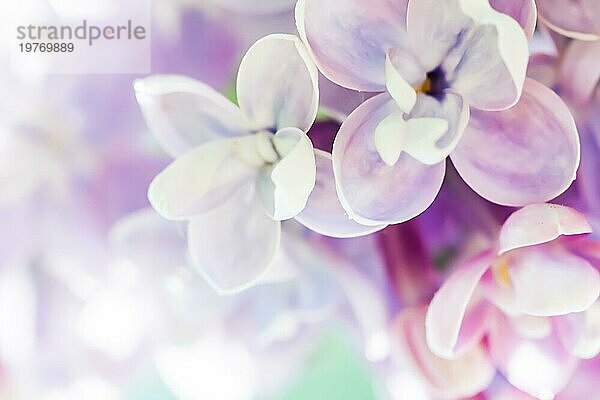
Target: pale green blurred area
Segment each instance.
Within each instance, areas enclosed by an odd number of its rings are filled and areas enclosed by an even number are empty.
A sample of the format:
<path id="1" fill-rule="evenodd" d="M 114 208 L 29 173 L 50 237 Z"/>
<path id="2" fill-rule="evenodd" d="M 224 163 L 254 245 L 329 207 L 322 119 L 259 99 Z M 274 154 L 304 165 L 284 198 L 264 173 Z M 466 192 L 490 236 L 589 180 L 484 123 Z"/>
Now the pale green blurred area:
<path id="1" fill-rule="evenodd" d="M 361 357 L 341 333 L 333 333 L 326 336 L 315 350 L 305 370 L 296 383 L 283 395 L 272 400 L 312 400 L 317 399 L 376 400 L 375 387 Z"/>
<path id="2" fill-rule="evenodd" d="M 348 400 L 378 400 L 376 384 L 367 367 L 366 360 L 362 359 L 360 354 L 340 329 L 324 334 L 314 349 L 300 373 L 283 393 L 270 397 L 260 397 L 255 400 L 315 400 L 319 399 Z M 139 380 L 138 384 L 134 385 L 127 396 L 128 400 L 179 400 L 165 386 L 156 372 L 153 372 Z"/>

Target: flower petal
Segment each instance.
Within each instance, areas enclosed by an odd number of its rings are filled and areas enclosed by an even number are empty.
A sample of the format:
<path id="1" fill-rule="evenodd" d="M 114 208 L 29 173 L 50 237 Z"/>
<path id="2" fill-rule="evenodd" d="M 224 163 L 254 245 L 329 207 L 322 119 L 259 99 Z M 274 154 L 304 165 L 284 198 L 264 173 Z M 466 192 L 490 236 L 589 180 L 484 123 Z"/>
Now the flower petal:
<path id="1" fill-rule="evenodd" d="M 539 399 L 552 399 L 567 383 L 571 377 L 577 365 L 577 360 L 564 350 L 554 334 L 542 340 L 530 340 L 522 338 L 513 330 L 509 321 L 498 312 L 498 320 L 488 336 L 489 351 L 495 364 L 510 383 L 519 389 Z"/>
<path id="2" fill-rule="evenodd" d="M 521 311 L 516 307 L 515 301 L 514 288 L 501 280 L 499 282 L 497 275 L 493 270 L 489 270 L 482 278 L 480 282 L 481 292 L 484 297 L 498 308 L 504 314 L 513 318 L 516 318 L 523 315 Z"/>
<path id="3" fill-rule="evenodd" d="M 261 161 L 256 149 L 256 134 L 239 138 L 213 141 L 200 146 L 190 151 L 177 159 L 158 175 L 152 181 L 148 190 L 148 197 L 154 209 L 165 218 L 176 220 L 187 219 L 215 207 L 230 196 L 245 181 L 253 180 L 258 171 L 256 167 L 244 160 L 247 156 L 239 151 L 247 152 L 251 156 L 256 157 L 257 162 Z"/>
<path id="4" fill-rule="evenodd" d="M 271 216 L 277 221 L 293 218 L 303 210 L 315 185 L 316 177 L 316 168 L 314 152 L 311 141 L 305 133 L 296 128 L 281 129 L 272 139 L 273 145 L 278 154 L 282 157 L 268 173 L 268 177 L 262 175 L 259 195 Z"/>
<path id="5" fill-rule="evenodd" d="M 406 113 L 411 112 L 417 100 L 417 93 L 414 87 L 419 85 L 426 80 L 425 71 L 419 65 L 419 61 L 409 52 L 396 49 L 392 49 L 386 54 L 385 69 L 385 78 L 387 91 L 394 99 L 402 111 Z"/>
<path id="6" fill-rule="evenodd" d="M 279 221 L 274 221 L 265 211 L 257 195 L 254 183 L 246 183 L 228 199 L 217 207 L 201 215 L 190 220 L 188 227 L 188 244 L 192 261 L 209 284 L 222 294 L 233 294 L 251 286 L 267 273 L 280 244 L 281 225 Z"/>
<path id="7" fill-rule="evenodd" d="M 527 76 L 548 87 L 556 87 L 557 83 L 558 68 L 559 60 L 557 56 L 543 53 L 535 53 L 530 58 L 527 72 Z"/>
<path id="8" fill-rule="evenodd" d="M 438 99 L 421 93 L 417 97 L 417 101 L 409 116 L 409 120 L 416 119 L 429 119 L 444 120 L 448 128 L 437 139 L 433 141 L 432 146 L 427 146 L 427 141 L 419 137 L 425 136 L 425 132 L 418 133 L 414 145 L 409 148 L 407 152 L 420 161 L 426 164 L 431 165 L 444 160 L 455 148 L 461 139 L 468 123 L 470 112 L 469 107 L 462 97 L 448 89 L 444 94 L 442 98 Z"/>
<path id="9" fill-rule="evenodd" d="M 572 41 L 568 46 L 563 56 L 562 62 L 560 66 L 559 77 L 561 85 L 561 93 L 579 105 L 584 105 L 590 102 L 600 82 L 600 67 L 598 64 L 598 54 L 600 54 L 600 40 L 594 42 Z"/>
<path id="10" fill-rule="evenodd" d="M 468 306 L 483 275 L 490 267 L 494 257 L 492 252 L 487 251 L 469 260 L 452 274 L 435 294 L 427 310 L 426 323 L 427 343 L 432 352 L 440 357 L 451 359 L 456 357 L 459 336 Z"/>
<path id="11" fill-rule="evenodd" d="M 378 152 L 385 163 L 389 165 L 394 165 L 403 151 L 424 164 L 433 165 L 442 161 L 452 152 L 459 141 L 467 125 L 469 117 L 469 107 L 463 101 L 461 97 L 447 90 L 442 99 L 437 99 L 431 96 L 419 94 L 410 114 L 406 116 L 400 113 L 394 113 L 385 118 L 377 127 L 375 134 L 375 145 Z"/>
<path id="12" fill-rule="evenodd" d="M 580 0 L 576 1 L 566 0 L 537 0 L 537 3 L 540 19 L 553 30 L 563 35 L 580 40 L 596 40 L 600 38 L 600 4 L 595 0 Z"/>
<path id="13" fill-rule="evenodd" d="M 177 157 L 197 146 L 212 140 L 244 135 L 248 133 L 249 123 L 239 108 L 215 90 L 201 82 L 183 76 L 161 75 L 156 75 L 136 81 L 134 85 L 137 99 L 151 132 L 164 149 L 173 157 Z"/>
<path id="14" fill-rule="evenodd" d="M 511 317 L 510 322 L 512 327 L 518 335 L 524 338 L 535 339 L 542 339 L 547 337 L 552 333 L 553 329 L 551 320 L 549 318 L 529 315 L 525 314 L 522 314 L 517 316 Z"/>
<path id="15" fill-rule="evenodd" d="M 313 231 L 326 236 L 342 238 L 356 237 L 366 235 L 383 229 L 386 225 L 374 226 L 367 226 L 359 224 L 352 220 L 347 214 L 340 203 L 336 192 L 331 155 L 321 150 L 315 150 L 316 165 L 317 169 L 316 184 L 309 198 L 306 206 L 302 212 L 296 216 L 296 220 Z"/>
<path id="16" fill-rule="evenodd" d="M 536 316 L 553 316 L 585 311 L 600 296 L 600 273 L 586 261 L 550 244 L 546 244 L 514 250 L 506 255 L 510 256 L 509 267 L 510 281 L 514 289 L 515 301 L 517 308 L 524 313 Z"/>
<path id="17" fill-rule="evenodd" d="M 318 84 L 318 72 L 301 40 L 295 36 L 284 34 L 272 34 L 257 41 L 247 52 L 240 65 L 237 81 L 237 92 L 240 108 L 254 125 L 255 129 L 276 131 L 282 128 L 295 127 L 307 132 L 316 117 L 319 99 Z"/>
<path id="18" fill-rule="evenodd" d="M 580 150 L 578 134 L 573 118 L 565 104 L 554 92 L 534 80 L 527 79 L 521 99 L 515 107 L 501 112 L 486 112 L 471 110 L 470 122 L 461 140 L 451 155 L 453 163 L 464 180 L 479 194 L 488 200 L 502 205 L 517 206 L 547 201 L 557 196 L 567 189 L 575 178 L 575 174 L 579 164 Z"/>
<path id="19" fill-rule="evenodd" d="M 353 111 L 361 104 L 373 94 L 370 93 L 360 92 L 344 88 L 327 79 L 320 73 L 319 87 L 320 103 L 320 110 L 322 110 L 331 118 L 340 123 L 342 123 L 348 116 Z M 329 147 L 328 151 L 332 150 Z"/>
<path id="20" fill-rule="evenodd" d="M 131 214 L 117 222 L 111 229 L 109 238 L 112 250 L 121 257 L 128 259 L 150 271 L 155 275 L 164 278 L 164 274 L 172 272 L 176 268 L 186 265 L 187 245 L 180 223 L 175 223 L 164 219 L 151 208 L 147 207 Z"/>
<path id="21" fill-rule="evenodd" d="M 559 394 L 556 398 L 556 400 L 568 400 L 591 399 L 598 395 L 598 374 L 600 370 L 600 358 L 596 357 L 595 359 L 581 362 L 568 384 Z"/>
<path id="22" fill-rule="evenodd" d="M 584 312 L 570 314 L 559 317 L 553 319 L 555 329 L 565 348 L 575 356 L 584 359 L 591 359 L 597 356 L 600 352 L 600 302 L 597 301 Z"/>
<path id="23" fill-rule="evenodd" d="M 524 32 L 515 20 L 493 9 L 486 0 L 455 0 L 440 2 L 436 0 L 411 0 L 409 4 L 407 18 L 407 30 L 410 41 L 426 71 L 431 71 L 441 67 L 450 86 L 466 99 L 468 104 L 480 109 L 489 110 L 500 110 L 508 108 L 515 104 L 519 99 L 524 81 L 528 57 L 527 39 Z"/>
<path id="24" fill-rule="evenodd" d="M 502 13 L 509 15 L 519 23 L 525 32 L 528 38 L 532 39 L 535 28 L 537 19 L 537 8 L 534 0 L 490 0 L 490 5 L 496 10 Z"/>
<path id="25" fill-rule="evenodd" d="M 445 159 L 445 155 L 440 157 L 435 150 L 435 144 L 448 130 L 449 126 L 446 120 L 439 118 L 413 118 L 405 121 L 402 115 L 398 114 L 392 114 L 382 121 L 378 126 L 375 133 L 375 145 L 378 152 L 384 162 L 388 165 L 393 166 L 398 160 L 402 151 L 406 152 L 418 160 L 429 165 L 435 164 Z"/>
<path id="26" fill-rule="evenodd" d="M 430 166 L 424 165 L 404 152 L 393 166 L 387 165 L 381 158 L 375 147 L 375 130 L 382 120 L 392 113 L 400 111 L 393 100 L 388 94 L 382 94 L 369 99 L 353 112 L 342 126 L 335 140 L 333 150 L 333 159 L 338 195 L 343 206 L 350 217 L 361 224 L 370 225 L 378 225 L 403 222 L 414 217 L 424 211 L 433 201 L 441 186 L 445 172 L 445 162 Z"/>
<path id="27" fill-rule="evenodd" d="M 429 385 L 436 398 L 465 398 L 475 395 L 487 387 L 491 382 L 495 374 L 495 369 L 482 346 L 477 344 L 471 348 L 460 357 L 455 360 L 448 360 L 440 358 L 431 353 L 425 339 L 425 307 L 406 309 L 400 316 L 395 325 L 399 333 L 400 349 L 409 360 L 415 369 Z"/>
<path id="28" fill-rule="evenodd" d="M 367 3 L 361 0 L 299 0 L 296 7 L 296 21 L 300 35 L 307 44 L 320 70 L 327 78 L 344 87 L 361 91 L 385 91 L 385 73 L 384 68 L 387 50 L 394 47 L 402 49 L 405 36 L 405 21 L 407 0 L 401 0 L 392 2 L 385 0 L 374 0 Z"/>
<path id="29" fill-rule="evenodd" d="M 511 214 L 502 227 L 499 238 L 499 247 L 498 254 L 502 254 L 514 249 L 549 242 L 563 235 L 574 235 L 590 233 L 592 230 L 584 215 L 569 207 L 545 203 L 543 204 L 536 204 L 527 206 Z"/>

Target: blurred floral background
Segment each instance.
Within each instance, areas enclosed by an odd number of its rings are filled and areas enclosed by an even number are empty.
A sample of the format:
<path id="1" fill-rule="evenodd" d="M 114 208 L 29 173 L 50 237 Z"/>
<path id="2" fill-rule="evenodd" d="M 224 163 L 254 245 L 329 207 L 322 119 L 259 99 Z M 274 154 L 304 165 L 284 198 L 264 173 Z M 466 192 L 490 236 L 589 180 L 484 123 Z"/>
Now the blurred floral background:
<path id="1" fill-rule="evenodd" d="M 503 50 L 516 58 L 523 41 L 525 84 L 513 103 L 498 107 L 490 97 L 504 95 L 487 83 L 509 84 L 483 67 L 482 96 L 471 94 L 466 83 L 453 87 L 463 98 L 471 117 L 461 142 L 433 161 L 410 144 L 390 156 L 393 141 L 378 142 L 369 148 L 381 167 L 360 160 L 344 174 L 335 169 L 359 156 L 351 150 L 336 154 L 353 129 L 360 133 L 381 112 L 373 92 L 388 92 L 404 112 L 434 120 L 438 112 L 415 114 L 423 97 L 435 97 L 436 76 L 429 71 L 424 86 L 411 84 L 419 100 L 405 111 L 392 78 L 393 53 L 377 53 L 380 39 L 397 46 L 386 29 L 392 8 L 411 33 L 410 16 L 429 12 L 421 24 L 438 33 L 455 10 L 478 6 L 481 0 L 446 0 L 438 7 L 431 0 L 411 0 L 406 18 L 406 1 L 278 0 L 152 0 L 152 77 L 141 75 L 24 75 L 11 72 L 8 52 L 0 53 L 0 378 L 0 400 L 243 400 L 600 399 L 600 302 L 600 238 L 593 228 L 600 228 L 600 25 L 600 3 L 593 0 L 493 0 L 491 5 L 520 29 Z M 316 185 L 305 211 L 276 219 L 278 227 L 248 232 L 247 242 L 239 239 L 253 213 L 224 205 L 219 215 L 205 220 L 163 216 L 178 211 L 152 198 L 152 180 L 197 141 L 190 137 L 234 121 L 218 115 L 225 99 L 244 108 L 257 91 L 279 82 L 245 83 L 239 76 L 260 75 L 252 61 L 261 60 L 276 82 L 277 66 L 295 58 L 306 64 L 310 74 L 296 71 L 294 78 L 320 84 L 312 97 L 316 114 L 296 130 L 306 132 L 316 151 Z M 248 53 L 248 69 L 238 67 L 255 41 L 273 33 L 286 35 L 301 52 L 275 57 Z M 336 183 L 321 180 L 321 168 L 331 170 L 331 150 L 341 204 L 330 202 Z M 289 114 L 303 113 L 292 84 L 279 92 L 289 95 Z M 166 85 L 189 83 L 182 95 L 158 87 L 160 77 L 171 76 Z M 266 262 L 260 258 L 272 235 L 281 239 Z M 61 14 L 69 2 L 49 1 L 45 12 Z M 215 90 L 199 100 L 191 78 Z M 470 51 L 485 54 L 476 63 L 495 62 L 494 55 L 472 44 Z M 404 172 L 406 158 L 431 172 Z M 442 42 L 425 38 L 416 55 Z M 391 175 L 363 172 L 399 166 Z M 244 200 L 231 194 L 237 207 L 248 207 Z M 372 191 L 386 201 L 369 203 Z M 481 78 L 473 69 L 468 83 Z M 489 131 L 501 132 L 495 135 L 475 137 Z"/>

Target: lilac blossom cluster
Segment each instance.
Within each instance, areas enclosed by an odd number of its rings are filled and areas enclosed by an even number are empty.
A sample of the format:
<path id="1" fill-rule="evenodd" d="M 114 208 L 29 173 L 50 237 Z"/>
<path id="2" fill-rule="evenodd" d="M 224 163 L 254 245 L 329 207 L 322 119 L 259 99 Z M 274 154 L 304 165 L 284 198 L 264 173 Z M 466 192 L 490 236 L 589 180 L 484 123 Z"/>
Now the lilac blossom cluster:
<path id="1" fill-rule="evenodd" d="M 0 216 L 0 399 L 203 400 L 307 399 L 414 400 L 564 400 L 597 399 L 600 380 L 600 47 L 600 3 L 593 0 L 221 0 L 155 0 L 152 39 L 153 76 L 74 76 L 6 79 L 3 86 L 14 95 L 0 100 Z M 370 395 L 348 393 L 349 380 L 304 396 L 284 393 L 309 384 L 299 378 L 324 348 L 333 331 L 358 358 L 359 369 L 370 378 Z"/>
<path id="2" fill-rule="evenodd" d="M 260 283 L 278 265 L 274 260 L 287 239 L 285 221 L 294 220 L 320 235 L 342 238 L 370 235 L 385 237 L 398 229 L 394 224 L 420 225 L 429 218 L 427 230 L 414 232 L 411 242 L 430 241 L 429 236 L 442 236 L 453 211 L 442 206 L 435 215 L 427 213 L 445 184 L 462 188 L 448 195 L 460 210 L 457 218 L 465 230 L 442 269 L 427 271 L 437 278 L 411 282 L 411 274 L 424 275 L 435 252 L 416 255 L 400 241 L 384 240 L 384 252 L 409 258 L 416 271 L 406 270 L 405 260 L 392 257 L 388 270 L 399 278 L 393 285 L 399 297 L 415 292 L 376 340 L 393 341 L 435 398 L 466 398 L 491 389 L 491 399 L 507 390 L 525 398 L 552 399 L 600 352 L 599 297 L 600 284 L 598 243 L 591 232 L 594 213 L 584 214 L 597 199 L 598 184 L 594 169 L 597 147 L 598 65 L 596 16 L 600 10 L 593 2 L 540 1 L 537 9 L 534 0 L 375 0 L 298 0 L 295 9 L 296 35 L 273 34 L 256 41 L 244 55 L 237 74 L 237 105 L 202 83 L 178 76 L 153 76 L 136 82 L 136 94 L 152 133 L 175 159 L 149 186 L 149 202 L 166 219 L 186 221 L 190 259 L 211 286 L 223 294 L 235 293 Z M 319 75 L 346 90 L 332 97 L 341 104 L 343 95 L 369 98 L 342 116 L 329 152 L 313 148 L 318 139 Z M 553 55 L 532 54 L 529 44 L 545 41 L 556 48 Z M 588 144 L 589 169 L 580 172 L 581 142 Z M 567 12 L 577 20 L 562 23 L 560 12 Z M 460 198 L 471 189 L 481 197 Z M 563 193 L 566 199 L 548 203 Z"/>

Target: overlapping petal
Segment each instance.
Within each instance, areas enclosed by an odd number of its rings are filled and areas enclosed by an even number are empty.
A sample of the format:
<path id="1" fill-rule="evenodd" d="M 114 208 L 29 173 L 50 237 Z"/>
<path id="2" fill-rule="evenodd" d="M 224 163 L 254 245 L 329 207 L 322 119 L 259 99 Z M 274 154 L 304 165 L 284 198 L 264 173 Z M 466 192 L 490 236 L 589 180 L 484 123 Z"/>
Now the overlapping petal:
<path id="1" fill-rule="evenodd" d="M 557 56 L 543 53 L 535 53 L 530 58 L 527 72 L 527 76 L 551 88 L 556 86 L 558 79 L 558 68 L 559 60 Z"/>
<path id="2" fill-rule="evenodd" d="M 522 338 L 511 328 L 511 324 L 498 313 L 498 320 L 488 336 L 488 347 L 495 364 L 510 383 L 519 389 L 539 399 L 551 399 L 564 388 L 577 366 L 577 360 L 565 351 L 555 335 L 551 335 L 547 338 L 540 340 L 531 340 Z"/>
<path id="3" fill-rule="evenodd" d="M 273 148 L 281 158 L 273 167 L 265 170 L 262 174 L 259 185 L 261 198 L 270 215 L 276 220 L 283 220 L 292 218 L 303 210 L 315 185 L 316 177 L 316 168 L 314 152 L 311 141 L 305 133 L 296 128 L 286 128 L 279 131 L 271 140 Z"/>
<path id="4" fill-rule="evenodd" d="M 518 206 L 547 201 L 557 196 L 567 189 L 575 178 L 575 174 L 579 164 L 580 148 L 577 130 L 572 116 L 563 101 L 552 91 L 534 80 L 527 79 L 521 99 L 517 105 L 510 109 L 499 112 L 486 112 L 471 110 L 470 122 L 460 142 L 451 156 L 453 163 L 465 181 L 481 196 L 493 202 L 504 205 Z"/>
<path id="5" fill-rule="evenodd" d="M 591 265 L 587 261 L 551 244 L 546 244 L 515 250 L 509 253 L 510 261 L 509 275 L 511 284 L 514 289 L 515 303 L 518 309 L 527 314 L 537 316 L 552 316 L 584 311 L 588 308 L 597 300 L 600 293 L 600 273 Z"/>
<path id="6" fill-rule="evenodd" d="M 391 49 L 386 53 L 385 68 L 385 78 L 386 88 L 388 92 L 394 99 L 400 108 L 405 113 L 410 113 L 412 110 L 417 100 L 417 93 L 415 89 L 426 79 L 426 72 L 412 52 L 399 49 Z"/>
<path id="7" fill-rule="evenodd" d="M 376 226 L 369 226 L 358 224 L 350 218 L 341 205 L 336 192 L 331 155 L 321 150 L 315 150 L 316 168 L 317 168 L 316 183 L 314 188 L 303 211 L 296 216 L 296 220 L 312 230 L 323 235 L 327 236 L 343 238 L 360 236 L 369 234 L 384 228 L 386 225 Z"/>
<path id="8" fill-rule="evenodd" d="M 529 39 L 532 38 L 535 28 L 537 20 L 537 8 L 534 0 L 490 0 L 490 5 L 496 10 L 510 16 L 520 24 Z"/>
<path id="9" fill-rule="evenodd" d="M 584 312 L 570 314 L 563 316 L 554 318 L 553 321 L 555 329 L 565 348 L 575 356 L 585 359 L 591 359 L 597 356 L 600 352 L 600 302 L 597 301 Z"/>
<path id="10" fill-rule="evenodd" d="M 131 214 L 116 223 L 110 231 L 110 242 L 113 249 L 121 256 L 154 271 L 168 271 L 186 264 L 185 256 L 187 252 L 187 245 L 181 224 L 166 220 L 156 213 L 152 208 L 148 207 Z"/>
<path id="11" fill-rule="evenodd" d="M 460 350 L 459 335 L 461 331 L 467 310 L 476 289 L 483 275 L 490 267 L 494 259 L 493 252 L 487 251 L 466 262 L 451 275 L 433 297 L 426 314 L 426 325 L 427 343 L 432 352 L 438 356 L 450 359 L 455 358 L 458 350 Z M 482 327 L 483 318 L 476 320 L 478 326 Z"/>
<path id="12" fill-rule="evenodd" d="M 559 72 L 559 78 L 561 86 L 561 94 L 563 94 L 578 105 L 585 105 L 591 101 L 594 94 L 600 83 L 600 67 L 598 63 L 598 54 L 600 54 L 600 41 L 588 42 L 579 41 L 575 40 L 570 43 L 566 49 L 562 59 Z"/>
<path id="13" fill-rule="evenodd" d="M 441 2 L 434 0 L 409 1 L 407 17 L 407 32 L 412 47 L 417 54 L 425 71 L 433 71 L 440 66 L 444 72 L 446 81 L 455 90 L 463 96 L 470 105 L 483 110 L 500 110 L 508 108 L 515 104 L 520 97 L 525 76 L 528 56 L 527 40 L 523 30 L 516 21 L 507 15 L 494 10 L 486 0 L 454 0 Z"/>
<path id="14" fill-rule="evenodd" d="M 209 284 L 222 294 L 231 294 L 247 288 L 258 281 L 269 269 L 280 244 L 281 224 L 268 215 L 256 193 L 256 187 L 252 182 L 242 186 L 225 201 L 215 208 L 190 220 L 188 227 L 188 244 L 192 261 Z"/>
<path id="15" fill-rule="evenodd" d="M 420 161 L 426 164 L 431 165 L 442 161 L 453 151 L 461 139 L 469 121 L 470 110 L 468 105 L 461 96 L 451 90 L 446 90 L 443 96 L 439 99 L 432 96 L 425 95 L 421 93 L 417 96 L 417 101 L 408 118 L 413 119 L 427 119 L 442 120 L 446 122 L 447 128 L 443 133 L 439 135 L 433 143 L 429 143 L 418 137 L 409 148 L 408 152 Z M 429 132 L 421 132 L 421 137 L 432 134 Z"/>
<path id="16" fill-rule="evenodd" d="M 372 95 L 372 93 L 363 92 L 359 92 L 349 89 L 344 88 L 325 78 L 321 73 L 319 83 L 320 110 L 324 111 L 327 115 L 341 124 L 358 106 Z"/>
<path id="17" fill-rule="evenodd" d="M 405 37 L 405 21 L 407 0 L 392 1 L 386 0 L 375 0 L 367 2 L 360 0 L 299 0 L 296 9 L 296 21 L 300 35 L 307 44 L 322 73 L 329 79 L 342 86 L 359 91 L 385 91 L 385 77 L 384 66 L 387 50 L 393 47 L 400 48 L 404 47 Z"/>
<path id="18" fill-rule="evenodd" d="M 478 344 L 474 346 L 453 361 L 437 357 L 428 349 L 425 337 L 425 307 L 419 307 L 405 310 L 401 315 L 395 325 L 399 335 L 401 351 L 406 355 L 417 372 L 424 378 L 431 388 L 434 395 L 441 398 L 463 398 L 473 396 L 487 387 L 491 382 L 495 373 L 495 369 L 482 346 Z"/>
<path id="19" fill-rule="evenodd" d="M 238 138 L 213 141 L 197 147 L 177 159 L 158 175 L 154 178 L 148 190 L 148 197 L 154 209 L 165 218 L 176 220 L 184 220 L 215 207 L 234 193 L 242 183 L 252 179 L 258 172 L 257 166 L 261 166 L 262 160 L 257 150 L 255 134 Z"/>
<path id="20" fill-rule="evenodd" d="M 600 38 L 600 4 L 595 0 L 580 0 L 576 1 L 566 0 L 538 0 L 537 3 L 540 19 L 547 25 L 559 33 L 572 38 L 580 40 L 596 40 Z"/>
<path id="21" fill-rule="evenodd" d="M 553 204 L 545 204 L 535 204 L 527 206 L 511 214 L 502 227 L 499 238 L 499 248 L 498 253 L 502 254 L 517 248 L 535 245 L 549 242 L 563 235 L 573 235 L 591 233 L 591 228 L 584 215 L 572 208 Z"/>
<path id="22" fill-rule="evenodd" d="M 334 171 L 339 199 L 348 215 L 357 222 L 367 225 L 378 225 L 403 222 L 416 216 L 426 209 L 432 202 L 440 189 L 445 172 L 445 165 L 444 161 L 432 166 L 425 165 L 405 153 L 401 154 L 397 162 L 391 166 L 384 162 L 375 148 L 375 130 L 382 120 L 392 113 L 399 112 L 398 107 L 388 94 L 382 94 L 369 99 L 353 112 L 341 127 L 334 143 L 333 154 Z"/>
<path id="23" fill-rule="evenodd" d="M 299 38 L 293 35 L 279 34 L 273 34 L 258 40 L 248 51 L 241 62 L 237 79 L 237 94 L 240 107 L 252 123 L 255 130 L 268 130 L 275 132 L 282 128 L 295 127 L 307 132 L 316 117 L 319 99 L 317 70 L 309 56 L 308 52 Z"/>
<path id="24" fill-rule="evenodd" d="M 212 140 L 243 135 L 249 133 L 250 123 L 239 109 L 221 94 L 205 84 L 187 77 L 171 75 L 154 75 L 135 82 L 136 96 L 152 134 L 161 145 L 171 156 L 176 157 L 185 153 L 194 147 Z"/>

